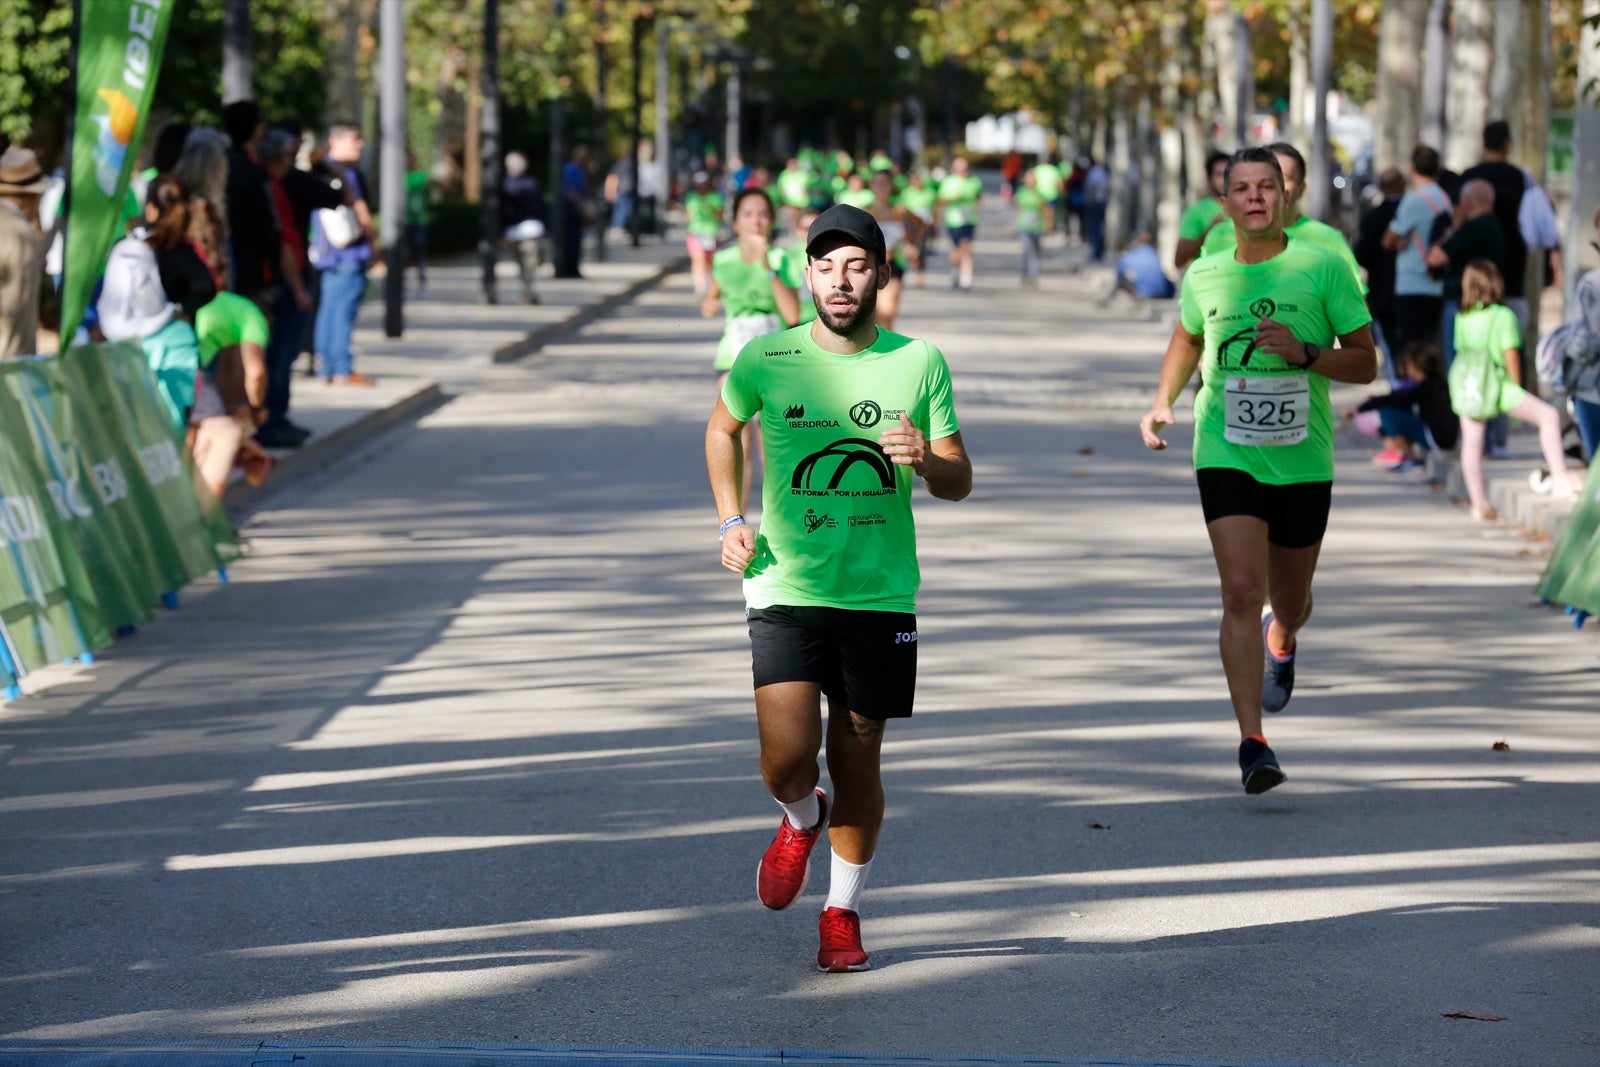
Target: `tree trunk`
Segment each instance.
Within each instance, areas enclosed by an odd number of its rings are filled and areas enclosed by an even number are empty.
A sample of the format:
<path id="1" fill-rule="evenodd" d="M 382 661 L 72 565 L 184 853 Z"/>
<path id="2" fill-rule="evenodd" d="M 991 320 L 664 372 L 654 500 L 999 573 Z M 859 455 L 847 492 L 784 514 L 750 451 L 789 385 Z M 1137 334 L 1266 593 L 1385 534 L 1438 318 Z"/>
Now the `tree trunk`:
<path id="1" fill-rule="evenodd" d="M 1242 147 L 1250 142 L 1251 125 L 1255 103 L 1255 85 L 1253 41 L 1248 23 L 1243 12 L 1235 12 L 1233 18 L 1234 39 L 1233 52 L 1234 69 L 1233 76 L 1236 81 L 1236 113 L 1232 116 L 1237 144 Z"/>
<path id="2" fill-rule="evenodd" d="M 1454 0 L 1449 82 L 1453 88 L 1449 100 L 1445 149 L 1445 164 L 1458 172 L 1481 159 L 1482 131 L 1488 119 L 1494 13 L 1493 0 Z"/>
<path id="3" fill-rule="evenodd" d="M 1375 168 L 1396 167 L 1404 171 L 1419 137 L 1419 118 L 1416 102 L 1423 94 L 1422 75 L 1417 59 L 1423 52 L 1429 6 L 1421 3 L 1390 3 L 1381 8 L 1377 97 Z"/>
<path id="4" fill-rule="evenodd" d="M 360 122 L 364 110 L 360 78 L 362 25 L 360 5 L 339 0 L 326 0 L 325 19 L 329 25 L 339 25 L 343 32 L 331 35 L 328 41 L 327 68 L 333 75 L 330 79 L 326 118 L 330 121 L 336 120 Z"/>
<path id="5" fill-rule="evenodd" d="M 1142 230 L 1148 229 L 1154 234 L 1158 232 L 1156 216 L 1161 176 L 1160 143 L 1150 94 L 1146 94 L 1140 99 L 1137 127 L 1137 151 L 1139 159 L 1140 179 L 1137 192 L 1138 198 L 1137 220 L 1133 229 Z"/>
<path id="6" fill-rule="evenodd" d="M 250 0 L 224 0 L 223 15 L 222 99 L 223 104 L 252 99 L 252 54 Z"/>
<path id="7" fill-rule="evenodd" d="M 1221 128 L 1219 140 L 1224 151 L 1235 151 L 1244 146 L 1244 140 L 1238 135 L 1236 119 L 1239 107 L 1237 70 L 1235 56 L 1234 17 L 1225 0 L 1209 0 L 1205 26 L 1206 46 L 1212 61 L 1216 84 L 1217 114 Z"/>
<path id="8" fill-rule="evenodd" d="M 1185 205 L 1195 196 L 1206 196 L 1205 161 L 1211 145 L 1209 121 L 1202 121 L 1207 113 L 1205 102 L 1209 97 L 1208 83 L 1202 76 L 1196 82 L 1198 56 L 1191 31 L 1192 21 L 1185 12 L 1174 16 L 1179 37 L 1178 55 L 1180 84 L 1198 84 L 1202 86 L 1198 100 L 1194 94 L 1180 90 L 1179 131 L 1181 135 L 1183 158 L 1182 193 L 1179 206 Z"/>
<path id="9" fill-rule="evenodd" d="M 1112 107 L 1108 170 L 1109 176 L 1109 189 L 1106 220 L 1106 237 L 1108 249 L 1115 250 L 1121 248 L 1126 239 L 1130 212 L 1130 195 L 1135 187 L 1130 184 L 1130 166 L 1134 158 L 1131 148 L 1132 124 L 1128 110 L 1124 86 L 1118 85 L 1110 102 Z"/>
<path id="10" fill-rule="evenodd" d="M 1163 17 L 1161 29 L 1162 63 L 1160 85 L 1159 143 L 1160 159 L 1160 188 L 1155 217 L 1159 255 L 1163 264 L 1171 264 L 1175 257 L 1178 224 L 1184 203 L 1181 175 L 1183 167 L 1183 134 L 1180 130 L 1180 116 L 1183 110 L 1182 92 L 1184 16 L 1170 11 Z"/>
<path id="11" fill-rule="evenodd" d="M 1305 142 L 1308 131 L 1306 122 L 1310 63 L 1307 50 L 1308 30 L 1306 15 L 1306 0 L 1288 0 L 1287 23 L 1289 35 L 1289 86 L 1286 128 L 1284 132 L 1285 139 L 1292 143 L 1300 144 Z"/>
<path id="12" fill-rule="evenodd" d="M 1574 116 L 1571 198 L 1564 252 L 1566 314 L 1569 320 L 1573 314 L 1573 294 L 1577 279 L 1584 271 L 1600 267 L 1600 260 L 1591 244 L 1596 235 L 1593 219 L 1600 206 L 1600 108 L 1582 98 L 1585 88 L 1600 78 L 1600 27 L 1589 26 L 1586 20 L 1600 20 L 1600 0 L 1583 0 L 1582 14 L 1586 22 L 1581 32 L 1578 54 L 1576 87 L 1580 97 Z"/>
<path id="13" fill-rule="evenodd" d="M 1450 48 L 1449 31 L 1450 11 L 1449 0 L 1429 0 L 1424 33 L 1426 54 L 1424 74 L 1422 124 L 1419 136 L 1420 142 L 1434 148 L 1444 155 L 1447 124 L 1447 94 L 1450 70 Z"/>
<path id="14" fill-rule="evenodd" d="M 1513 134 L 1511 161 L 1528 169 L 1541 184 L 1544 178 L 1549 118 L 1548 6 L 1511 0 L 1497 0 L 1494 11 L 1494 62 L 1489 89 L 1490 117 L 1508 120 Z M 1539 329 L 1539 295 L 1545 284 L 1544 255 L 1530 249 L 1524 291 L 1528 295 L 1529 311 L 1524 340 L 1527 351 L 1536 346 Z"/>
<path id="15" fill-rule="evenodd" d="M 1312 0 L 1311 29 L 1313 115 L 1306 183 L 1306 215 L 1323 222 L 1329 220 L 1332 200 L 1329 139 L 1327 116 L 1327 100 L 1331 84 L 1331 66 L 1333 25 L 1332 0 Z"/>

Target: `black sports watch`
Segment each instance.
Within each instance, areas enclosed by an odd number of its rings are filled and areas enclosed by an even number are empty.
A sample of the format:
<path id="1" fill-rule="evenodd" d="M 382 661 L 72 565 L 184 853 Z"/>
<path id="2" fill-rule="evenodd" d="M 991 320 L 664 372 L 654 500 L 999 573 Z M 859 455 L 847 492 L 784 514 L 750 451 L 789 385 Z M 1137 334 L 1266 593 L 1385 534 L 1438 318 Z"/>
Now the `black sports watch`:
<path id="1" fill-rule="evenodd" d="M 1322 352 L 1320 346 L 1307 342 L 1303 344 L 1303 352 L 1305 356 L 1305 361 L 1299 365 L 1300 369 L 1308 369 L 1319 359 Z"/>

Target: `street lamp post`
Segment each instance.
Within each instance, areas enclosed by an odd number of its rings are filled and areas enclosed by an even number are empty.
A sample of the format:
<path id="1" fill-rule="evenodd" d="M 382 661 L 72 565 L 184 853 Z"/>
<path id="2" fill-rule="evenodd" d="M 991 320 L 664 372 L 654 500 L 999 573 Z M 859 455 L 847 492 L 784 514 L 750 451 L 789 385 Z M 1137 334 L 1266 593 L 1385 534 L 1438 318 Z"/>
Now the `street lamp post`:
<path id="1" fill-rule="evenodd" d="M 653 16 L 638 13 L 633 20 L 631 40 L 632 73 L 631 78 L 632 102 L 630 131 L 631 135 L 630 148 L 632 163 L 633 184 L 632 197 L 627 223 L 632 247 L 639 247 L 641 242 L 640 209 L 643 183 L 641 169 L 642 115 L 642 54 L 643 28 Z"/>
<path id="2" fill-rule="evenodd" d="M 1330 157 L 1327 115 L 1327 98 L 1330 87 L 1333 24 L 1332 15 L 1332 0 L 1312 0 L 1311 21 L 1311 80 L 1314 97 L 1313 124 L 1307 193 L 1309 216 L 1320 221 L 1327 221 L 1331 204 L 1329 162 Z M 1303 105 L 1299 100 L 1291 105 L 1298 109 Z"/>
<path id="3" fill-rule="evenodd" d="M 480 157 L 481 161 L 480 228 L 479 250 L 481 265 L 482 298 L 489 306 L 497 303 L 496 271 L 497 249 L 501 230 L 500 215 L 501 160 L 498 61 L 498 0 L 485 0 L 483 35 L 484 42 L 481 78 L 482 95 Z"/>
<path id="4" fill-rule="evenodd" d="M 404 255 L 402 237 L 405 208 L 406 98 L 404 41 L 405 7 L 399 4 L 386 4 L 381 9 L 380 36 L 380 61 L 381 81 L 380 108 L 381 240 L 386 265 L 385 290 L 385 336 L 400 337 L 404 332 Z"/>

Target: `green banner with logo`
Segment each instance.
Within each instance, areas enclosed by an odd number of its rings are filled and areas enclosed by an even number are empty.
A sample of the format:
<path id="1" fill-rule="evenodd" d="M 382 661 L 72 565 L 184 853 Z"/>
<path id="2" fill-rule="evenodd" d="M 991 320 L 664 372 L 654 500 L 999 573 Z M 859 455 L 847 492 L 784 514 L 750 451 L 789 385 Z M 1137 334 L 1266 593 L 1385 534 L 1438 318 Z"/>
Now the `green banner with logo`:
<path id="1" fill-rule="evenodd" d="M 1551 603 L 1570 606 L 1600 616 L 1600 461 L 1590 465 L 1588 478 L 1536 589 L 1538 595 Z"/>
<path id="2" fill-rule="evenodd" d="M 80 0 L 77 27 L 76 103 L 70 157 L 69 192 L 62 287 L 62 351 L 72 342 L 111 245 L 119 235 L 122 210 L 149 112 L 175 0 Z"/>
<path id="3" fill-rule="evenodd" d="M 15 373 L 0 374 L 0 468 L 0 627 L 19 672 L 80 655 L 92 649 L 80 628 L 67 571 L 82 571 L 73 559 L 63 564 L 49 520 L 47 478 L 35 463 L 31 448 L 17 439 L 13 429 L 22 426 L 25 416 L 8 383 Z M 0 371 L 10 369 L 0 363 Z"/>
<path id="4" fill-rule="evenodd" d="M 116 630 L 148 621 L 158 599 L 238 557 L 237 539 L 220 506 L 198 484 L 191 455 L 174 438 L 140 344 L 126 343 L 72 348 L 61 359 L 0 361 L 0 652 L 0 690 L 12 684 L 15 675 L 104 647 Z"/>

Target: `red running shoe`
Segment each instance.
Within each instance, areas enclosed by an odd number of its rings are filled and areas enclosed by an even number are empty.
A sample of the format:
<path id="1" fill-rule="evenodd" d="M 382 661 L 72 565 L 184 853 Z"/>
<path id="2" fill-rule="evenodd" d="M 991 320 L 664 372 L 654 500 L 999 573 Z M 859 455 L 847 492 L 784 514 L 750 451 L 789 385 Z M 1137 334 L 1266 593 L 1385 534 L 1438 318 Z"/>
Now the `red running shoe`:
<path id="1" fill-rule="evenodd" d="M 804 831 L 794 829 L 786 814 L 782 819 L 775 838 L 764 853 L 758 869 L 758 898 L 768 909 L 779 910 L 789 907 L 803 890 L 809 877 L 809 855 L 827 825 L 829 806 L 826 793 L 819 787 L 816 791 L 819 803 L 820 815 L 816 826 Z"/>
<path id="2" fill-rule="evenodd" d="M 839 973 L 869 970 L 868 954 L 862 949 L 859 917 L 856 912 L 841 908 L 831 907 L 824 910 L 819 917 L 820 948 L 817 957 L 818 969 L 824 972 Z"/>

